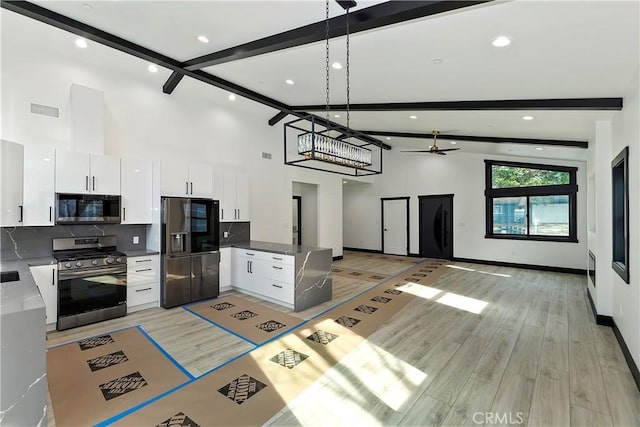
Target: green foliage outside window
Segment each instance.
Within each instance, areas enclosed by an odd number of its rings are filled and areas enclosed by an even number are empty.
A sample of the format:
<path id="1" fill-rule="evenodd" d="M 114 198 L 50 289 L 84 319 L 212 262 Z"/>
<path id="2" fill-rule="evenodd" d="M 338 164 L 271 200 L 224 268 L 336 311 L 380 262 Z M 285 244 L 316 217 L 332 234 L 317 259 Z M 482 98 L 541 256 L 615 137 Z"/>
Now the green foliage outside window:
<path id="1" fill-rule="evenodd" d="M 542 186 L 570 184 L 570 173 L 566 172 L 549 170 L 528 168 L 500 165 L 492 165 L 492 188 L 504 188 L 521 187 Z"/>

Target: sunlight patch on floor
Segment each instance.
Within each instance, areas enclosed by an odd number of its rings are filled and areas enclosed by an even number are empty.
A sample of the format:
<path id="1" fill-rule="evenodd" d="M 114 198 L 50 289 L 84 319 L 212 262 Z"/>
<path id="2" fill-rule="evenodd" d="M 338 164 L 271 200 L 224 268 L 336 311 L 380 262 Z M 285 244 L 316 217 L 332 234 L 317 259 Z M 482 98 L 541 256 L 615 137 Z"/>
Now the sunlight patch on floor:
<path id="1" fill-rule="evenodd" d="M 467 297 L 453 293 L 448 292 L 444 295 L 435 301 L 436 302 L 476 314 L 480 314 L 488 304 L 487 302 L 473 298 Z"/>
<path id="2" fill-rule="evenodd" d="M 492 275 L 502 277 L 510 278 L 512 276 L 511 275 L 499 273 L 488 272 L 480 270 L 477 270 L 469 268 L 453 265 L 448 264 L 446 267 L 461 270 L 467 271 L 476 272 L 483 274 Z"/>
<path id="3" fill-rule="evenodd" d="M 402 291 L 426 299 L 431 299 L 435 296 L 443 292 L 442 290 L 424 285 L 412 282 L 407 283 L 402 285 L 396 288 Z"/>

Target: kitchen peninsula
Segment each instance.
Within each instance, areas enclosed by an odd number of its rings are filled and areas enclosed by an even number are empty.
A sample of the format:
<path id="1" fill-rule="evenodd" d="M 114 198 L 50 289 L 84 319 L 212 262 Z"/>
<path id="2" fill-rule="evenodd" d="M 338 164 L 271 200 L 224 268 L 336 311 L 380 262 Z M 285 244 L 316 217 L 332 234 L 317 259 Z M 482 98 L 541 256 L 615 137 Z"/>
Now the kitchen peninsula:
<path id="1" fill-rule="evenodd" d="M 333 259 L 331 249 L 256 241 L 244 242 L 231 244 L 231 284 L 238 291 L 264 299 L 290 308 L 297 312 L 322 303 L 332 299 L 332 278 L 331 267 Z"/>

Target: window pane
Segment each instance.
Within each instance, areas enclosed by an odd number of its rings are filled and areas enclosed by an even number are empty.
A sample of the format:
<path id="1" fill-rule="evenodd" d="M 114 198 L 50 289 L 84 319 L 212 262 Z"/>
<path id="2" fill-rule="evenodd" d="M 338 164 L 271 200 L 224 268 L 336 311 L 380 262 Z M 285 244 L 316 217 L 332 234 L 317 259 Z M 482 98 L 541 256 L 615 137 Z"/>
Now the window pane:
<path id="1" fill-rule="evenodd" d="M 530 197 L 529 208 L 530 214 L 529 235 L 556 236 L 569 236 L 569 195 L 563 195 L 561 196 L 542 196 Z"/>
<path id="2" fill-rule="evenodd" d="M 492 165 L 492 188 L 504 188 L 525 187 L 570 184 L 570 173 L 550 170 L 528 168 L 500 165 Z"/>
<path id="3" fill-rule="evenodd" d="M 526 197 L 508 197 L 504 198 L 493 198 L 493 234 L 522 235 L 526 235 Z"/>

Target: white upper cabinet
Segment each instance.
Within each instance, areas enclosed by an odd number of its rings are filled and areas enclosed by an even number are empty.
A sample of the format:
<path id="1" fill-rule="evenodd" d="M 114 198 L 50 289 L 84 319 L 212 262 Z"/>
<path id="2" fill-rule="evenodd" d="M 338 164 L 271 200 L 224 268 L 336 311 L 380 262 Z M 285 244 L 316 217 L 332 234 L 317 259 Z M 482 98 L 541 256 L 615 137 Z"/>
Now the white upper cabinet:
<path id="1" fill-rule="evenodd" d="M 1 178 L 0 213 L 0 226 L 5 227 L 19 226 L 23 224 L 23 179 L 24 147 L 20 144 L 14 143 L 6 141 L 2 141 L 0 153 Z"/>
<path id="2" fill-rule="evenodd" d="M 152 223 L 152 160 L 130 159 L 123 158 L 120 165 L 121 177 L 121 224 L 148 224 Z"/>
<path id="3" fill-rule="evenodd" d="M 213 169 L 211 165 L 175 160 L 163 160 L 161 163 L 161 192 L 163 196 L 213 198 L 214 194 L 214 188 Z"/>
<path id="4" fill-rule="evenodd" d="M 223 175 L 222 196 L 220 207 L 220 221 L 249 221 L 249 187 L 247 174 L 233 169 L 229 169 L 224 171 Z"/>
<path id="5" fill-rule="evenodd" d="M 118 157 L 103 155 L 93 155 L 80 152 L 56 151 L 56 192 L 61 193 L 120 195 L 120 160 Z"/>
<path id="6" fill-rule="evenodd" d="M 24 160 L 24 194 L 23 198 L 24 206 L 24 226 L 53 226 L 55 222 L 54 218 L 55 212 L 55 188 L 54 184 L 55 170 L 55 150 L 52 148 L 43 147 L 45 148 L 26 146 Z"/>

